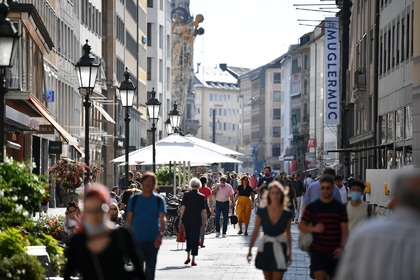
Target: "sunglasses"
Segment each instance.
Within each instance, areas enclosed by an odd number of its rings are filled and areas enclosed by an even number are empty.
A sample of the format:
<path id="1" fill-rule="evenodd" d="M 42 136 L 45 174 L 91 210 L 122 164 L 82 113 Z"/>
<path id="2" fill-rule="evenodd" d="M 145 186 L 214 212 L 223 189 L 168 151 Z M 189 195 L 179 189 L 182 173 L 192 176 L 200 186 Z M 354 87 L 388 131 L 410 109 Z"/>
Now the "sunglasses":
<path id="1" fill-rule="evenodd" d="M 110 208 L 110 210 L 117 210 L 117 208 Z"/>

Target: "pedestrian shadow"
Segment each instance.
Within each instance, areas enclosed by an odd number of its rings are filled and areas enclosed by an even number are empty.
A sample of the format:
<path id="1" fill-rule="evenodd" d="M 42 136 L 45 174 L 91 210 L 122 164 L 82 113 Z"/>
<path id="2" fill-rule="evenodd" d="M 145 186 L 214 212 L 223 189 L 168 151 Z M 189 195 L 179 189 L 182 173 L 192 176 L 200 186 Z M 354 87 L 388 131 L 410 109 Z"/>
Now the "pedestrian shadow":
<path id="1" fill-rule="evenodd" d="M 181 266 L 168 266 L 163 268 L 157 269 L 160 270 L 164 270 L 162 271 L 169 270 L 175 270 L 186 269 L 191 268 L 191 266 L 187 266 L 183 265 Z"/>

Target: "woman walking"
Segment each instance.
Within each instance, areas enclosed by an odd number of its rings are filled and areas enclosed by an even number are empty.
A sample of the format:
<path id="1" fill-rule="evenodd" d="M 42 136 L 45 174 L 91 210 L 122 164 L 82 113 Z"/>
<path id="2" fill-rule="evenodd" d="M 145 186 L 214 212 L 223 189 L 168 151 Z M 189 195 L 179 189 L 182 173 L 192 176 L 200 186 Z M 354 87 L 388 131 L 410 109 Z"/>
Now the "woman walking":
<path id="1" fill-rule="evenodd" d="M 254 196 L 254 191 L 249 184 L 249 180 L 247 175 L 243 175 L 239 180 L 239 185 L 236 192 L 237 192 L 236 201 L 237 201 L 236 208 L 236 213 L 238 217 L 239 229 L 238 235 L 242 234 L 242 224 L 245 223 L 245 230 L 244 235 L 247 236 L 248 234 L 248 229 L 252 208 Z"/>
<path id="2" fill-rule="evenodd" d="M 207 213 L 205 203 L 205 196 L 197 191 L 199 187 L 200 189 L 201 183 L 198 178 L 192 178 L 189 185 L 192 190 L 184 194 L 183 199 L 181 204 L 180 215 L 181 216 L 180 220 L 184 227 L 186 237 L 187 249 L 186 247 L 187 256 L 187 260 L 183 263 L 188 265 L 191 261 L 191 266 L 196 266 L 195 258 L 198 254 L 198 247 L 199 243 L 200 231 L 202 223 L 207 217 Z M 192 260 L 189 258 L 192 254 Z"/>
<path id="3" fill-rule="evenodd" d="M 69 280 L 78 273 L 82 274 L 84 279 L 96 279 L 100 280 L 123 279 L 146 279 L 145 275 L 141 267 L 139 258 L 136 252 L 134 242 L 129 231 L 122 227 L 116 228 L 109 219 L 108 211 L 109 207 L 108 190 L 102 185 L 95 183 L 86 193 L 84 199 L 84 206 L 80 230 L 72 239 L 69 247 L 68 260 L 65 270 L 64 279 Z M 126 265 L 126 260 L 131 260 L 132 266 L 130 267 Z"/>
<path id="4" fill-rule="evenodd" d="M 269 189 L 263 200 L 265 207 L 258 209 L 254 228 L 251 239 L 248 256 L 248 261 L 251 261 L 252 255 L 252 248 L 259 233 L 260 226 L 262 226 L 264 234 L 259 242 L 258 251 L 255 262 L 257 268 L 263 270 L 264 276 L 266 280 L 274 280 L 282 279 L 287 267 L 291 262 L 291 224 L 292 214 L 287 208 L 287 203 L 288 199 L 284 189 L 278 182 L 275 181 L 269 184 Z"/>

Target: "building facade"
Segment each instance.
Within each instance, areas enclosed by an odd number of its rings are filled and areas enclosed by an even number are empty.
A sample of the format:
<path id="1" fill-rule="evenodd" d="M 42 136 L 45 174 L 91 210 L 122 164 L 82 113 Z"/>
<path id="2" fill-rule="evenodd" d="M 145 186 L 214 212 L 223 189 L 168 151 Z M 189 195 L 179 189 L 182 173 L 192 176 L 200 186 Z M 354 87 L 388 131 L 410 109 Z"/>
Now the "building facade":
<path id="1" fill-rule="evenodd" d="M 237 79 L 227 71 L 223 71 L 220 67 L 209 67 L 201 66 L 196 70 L 194 88 L 196 113 L 195 111 L 195 120 L 198 120 L 200 125 L 196 137 L 212 142 L 230 149 L 238 151 L 239 147 L 239 132 L 240 114 L 239 91 L 239 87 Z"/>
<path id="2" fill-rule="evenodd" d="M 161 103 L 160 118 L 157 127 L 157 140 L 158 140 L 165 136 L 165 126 L 164 124 L 167 119 L 167 115 L 170 110 L 172 110 L 171 97 L 171 57 L 172 53 L 171 46 L 171 26 L 172 28 L 171 13 L 172 9 L 170 0 L 148 0 L 147 3 L 147 85 L 147 91 L 151 92 L 154 87 L 157 94 L 156 96 Z M 148 135 L 149 143 L 151 143 L 152 135 Z M 151 126 L 149 122 L 149 130 Z"/>

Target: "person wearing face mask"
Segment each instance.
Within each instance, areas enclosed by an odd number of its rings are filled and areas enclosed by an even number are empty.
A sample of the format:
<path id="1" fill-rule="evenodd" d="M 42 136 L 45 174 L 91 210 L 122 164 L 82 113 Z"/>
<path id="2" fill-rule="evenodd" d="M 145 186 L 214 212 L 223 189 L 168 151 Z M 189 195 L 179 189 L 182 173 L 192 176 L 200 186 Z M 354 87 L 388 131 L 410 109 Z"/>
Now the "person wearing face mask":
<path id="1" fill-rule="evenodd" d="M 146 279 L 145 275 L 142 269 L 140 258 L 136 252 L 133 239 L 129 231 L 122 227 L 116 228 L 110 220 L 108 212 L 109 208 L 109 201 L 108 190 L 102 184 L 94 183 L 84 196 L 84 207 L 79 230 L 73 237 L 70 242 L 65 270 L 64 279 L 69 280 L 78 274 L 83 275 L 83 279 L 107 280 L 116 279 Z M 132 265 L 127 265 L 130 259 Z"/>
<path id="2" fill-rule="evenodd" d="M 364 193 L 365 186 L 363 182 L 359 180 L 354 180 L 350 183 L 349 192 L 352 199 L 347 203 L 348 223 L 349 234 L 366 219 L 371 216 L 372 211 L 371 206 L 366 203 L 362 201 L 363 191 Z"/>

